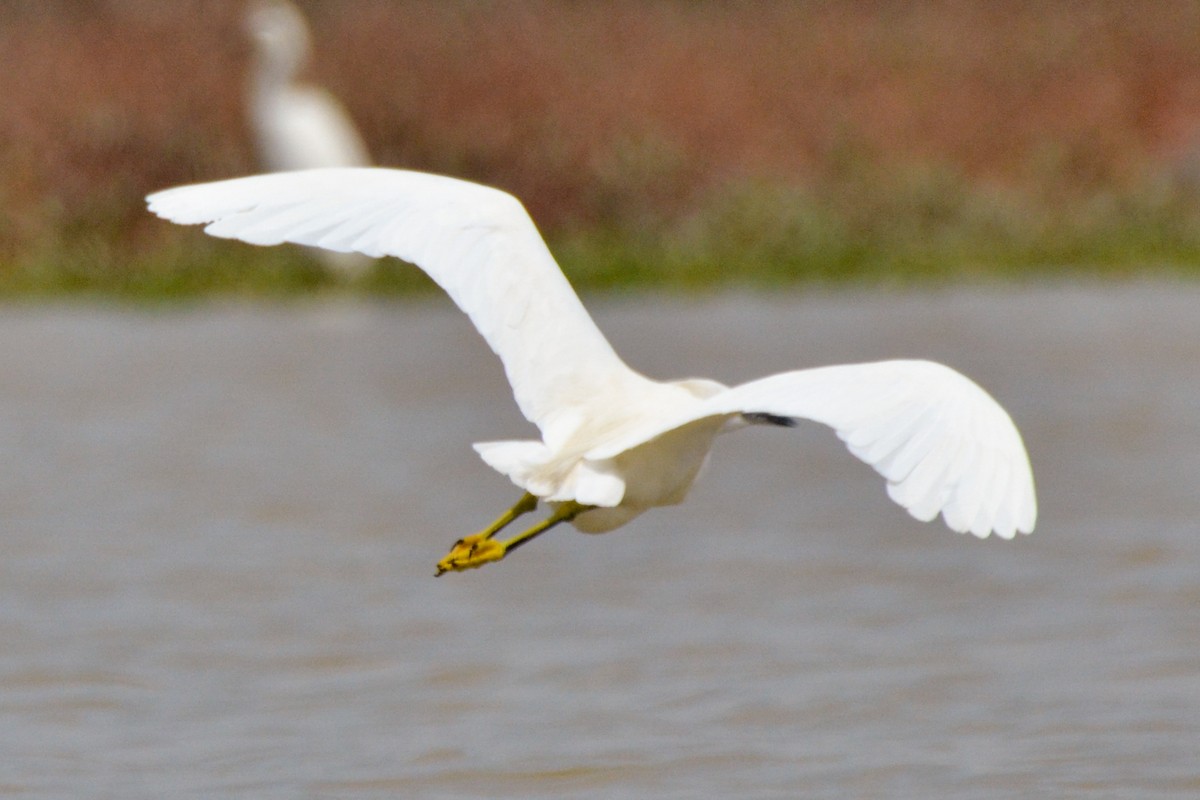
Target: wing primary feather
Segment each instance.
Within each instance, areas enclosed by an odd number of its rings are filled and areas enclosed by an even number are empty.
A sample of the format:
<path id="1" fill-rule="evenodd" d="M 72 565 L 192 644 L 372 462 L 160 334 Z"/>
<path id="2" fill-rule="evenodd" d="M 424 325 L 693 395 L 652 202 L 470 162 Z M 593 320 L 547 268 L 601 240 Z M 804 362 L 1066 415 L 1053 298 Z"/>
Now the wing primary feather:
<path id="1" fill-rule="evenodd" d="M 563 405 L 599 404 L 614 387 L 629 387 L 647 381 L 622 362 L 580 303 L 520 202 L 503 191 L 456 179 L 410 171 L 375 168 L 334 168 L 277 173 L 169 189 L 149 196 L 149 209 L 163 218 L 185 224 L 203 223 L 211 235 L 267 245 L 286 241 L 378 257 L 391 255 L 417 265 L 445 290 L 470 319 L 503 363 L 520 410 L 545 433 L 552 428 L 563 437 L 562 420 L 579 416 Z"/>
<path id="2" fill-rule="evenodd" d="M 702 417 L 737 414 L 752 420 L 763 415 L 812 420 L 832 426 L 854 454 L 871 464 L 888 481 L 887 494 L 916 518 L 927 522 L 941 513 L 950 529 L 963 533 L 989 522 L 999 534 L 1006 531 L 999 511 L 980 513 L 981 502 L 991 505 L 999 491 L 1004 497 L 1000 509 L 1013 505 L 1019 531 L 1031 530 L 1036 518 L 1031 475 L 1022 442 L 1012 422 L 991 396 L 965 377 L 943 365 L 921 361 L 892 361 L 815 368 L 770 376 L 719 392 L 689 411 L 632 429 L 628 434 L 588 450 L 587 458 L 608 458 Z M 1001 458 L 1010 470 L 1003 483 L 1022 487 L 1016 500 L 1004 486 L 994 487 L 994 458 Z"/>

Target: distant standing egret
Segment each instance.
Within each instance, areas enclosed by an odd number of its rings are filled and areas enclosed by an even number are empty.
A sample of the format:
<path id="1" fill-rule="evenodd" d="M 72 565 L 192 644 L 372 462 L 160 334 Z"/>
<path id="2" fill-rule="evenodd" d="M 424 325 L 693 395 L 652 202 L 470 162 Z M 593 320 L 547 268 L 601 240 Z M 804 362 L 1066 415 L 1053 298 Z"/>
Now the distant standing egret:
<path id="1" fill-rule="evenodd" d="M 949 528 L 983 538 L 994 532 L 1004 538 L 1032 531 L 1037 514 L 1032 472 L 1020 435 L 1005 410 L 975 383 L 947 366 L 924 360 L 897 360 L 821 367 L 781 373 L 732 387 L 701 378 L 662 382 L 646 378 L 623 363 L 582 306 L 520 202 L 505 192 L 465 181 L 411 171 L 367 168 L 317 170 L 256 176 L 169 189 L 147 197 L 151 212 L 180 224 L 206 223 L 207 234 L 262 245 L 290 242 L 377 257 L 392 255 L 419 266 L 449 294 L 500 358 L 522 414 L 541 432 L 541 440 L 478 443 L 474 447 L 484 461 L 526 492 L 515 505 L 482 531 L 460 539 L 437 565 L 437 574 L 474 568 L 499 559 L 563 521 L 592 534 L 616 529 L 652 507 L 677 504 L 685 498 L 719 433 L 754 425 L 793 426 L 802 418 L 830 425 L 853 453 L 886 478 L 889 497 L 924 522 L 941 514 Z M 548 517 L 508 540 L 495 535 L 541 502 L 552 509 Z"/>
<path id="2" fill-rule="evenodd" d="M 368 151 L 349 114 L 333 95 L 322 88 L 297 82 L 298 75 L 307 62 L 311 51 L 309 27 L 300 11 L 287 0 L 256 0 L 248 6 L 244 25 L 256 49 L 247 90 L 247 110 L 262 168 L 274 172 L 329 167 L 369 166 L 372 162 Z M 320 250 L 318 256 L 331 271 L 349 277 L 364 273 L 373 262 L 360 255 Z"/>

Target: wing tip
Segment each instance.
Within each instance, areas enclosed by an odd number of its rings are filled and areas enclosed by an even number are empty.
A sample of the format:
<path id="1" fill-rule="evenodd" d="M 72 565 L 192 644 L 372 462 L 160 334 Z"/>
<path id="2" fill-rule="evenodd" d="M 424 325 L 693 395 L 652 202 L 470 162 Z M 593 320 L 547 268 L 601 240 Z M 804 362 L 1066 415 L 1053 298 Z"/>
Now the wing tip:
<path id="1" fill-rule="evenodd" d="M 983 540 L 993 536 L 1008 541 L 1016 539 L 1018 535 L 1027 536 L 1033 532 L 1035 525 L 1033 520 L 1023 520 L 1016 524 L 1005 524 L 1001 518 L 978 520 L 966 523 L 954 516 L 952 510 L 948 508 L 941 510 L 943 520 L 949 529 L 957 533 L 964 534 L 969 533 L 976 538 Z"/>

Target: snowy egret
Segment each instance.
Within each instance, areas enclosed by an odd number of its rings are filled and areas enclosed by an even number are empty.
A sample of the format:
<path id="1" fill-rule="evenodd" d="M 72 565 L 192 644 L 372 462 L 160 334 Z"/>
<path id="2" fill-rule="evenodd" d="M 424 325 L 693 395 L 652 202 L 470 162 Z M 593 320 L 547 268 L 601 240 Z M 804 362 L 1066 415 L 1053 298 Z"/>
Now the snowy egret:
<path id="1" fill-rule="evenodd" d="M 256 176 L 169 189 L 148 197 L 150 211 L 180 224 L 206 223 L 208 234 L 263 245 L 291 242 L 377 257 L 391 255 L 420 266 L 449 294 L 500 358 L 520 410 L 540 430 L 541 440 L 476 443 L 481 459 L 526 491 L 519 501 L 488 528 L 457 541 L 436 572 L 474 568 L 498 559 L 558 524 L 568 521 L 583 532 L 605 532 L 619 527 L 650 508 L 682 502 L 720 433 L 754 424 L 790 426 L 805 418 L 831 426 L 854 454 L 885 477 L 889 496 L 923 522 L 941 514 L 949 528 L 984 538 L 993 532 L 1007 539 L 1034 529 L 1036 504 L 1032 474 L 1022 440 L 1008 414 L 980 386 L 948 367 L 922 359 L 828 366 L 780 373 L 729 388 L 708 378 L 658 382 L 626 367 L 582 306 L 520 202 L 506 192 L 461 180 L 410 171 L 367 168 L 317 170 Z M 511 539 L 498 541 L 495 534 L 541 502 L 549 504 L 550 516 Z"/>
<path id="2" fill-rule="evenodd" d="M 326 167 L 370 166 L 371 162 L 368 151 L 349 114 L 333 95 L 322 88 L 297 82 L 297 76 L 308 60 L 311 48 L 309 28 L 301 12 L 286 0 L 257 0 L 248 7 L 244 27 L 255 45 L 255 57 L 247 90 L 247 112 L 255 137 L 259 159 L 264 169 L 270 171 L 287 171 Z M 333 272 L 353 277 L 366 271 L 373 262 L 359 255 L 320 250 L 318 256 Z"/>

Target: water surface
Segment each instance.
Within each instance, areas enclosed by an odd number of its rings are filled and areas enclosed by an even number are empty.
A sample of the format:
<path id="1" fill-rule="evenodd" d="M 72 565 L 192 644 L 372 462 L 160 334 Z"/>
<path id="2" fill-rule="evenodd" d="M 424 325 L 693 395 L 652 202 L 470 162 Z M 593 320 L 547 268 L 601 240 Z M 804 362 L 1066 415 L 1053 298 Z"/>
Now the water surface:
<path id="1" fill-rule="evenodd" d="M 84 306 L 8 307 L 0 317 L 0 642 L 0 794 L 17 797 L 492 798 L 1131 798 L 1200 797 L 1200 288 L 1170 283 L 878 295 L 835 294 L 591 302 L 601 326 L 632 365 L 657 377 L 707 376 L 730 382 L 788 368 L 902 356 L 940 359 L 976 378 L 1009 409 L 1028 440 L 1042 508 L 1037 534 L 1015 542 L 979 541 L 912 520 L 886 499 L 881 481 L 820 427 L 751 430 L 720 440 L 711 466 L 685 506 L 653 512 L 605 537 L 556 530 L 497 566 L 434 580 L 432 567 L 452 542 L 515 500 L 518 491 L 475 458 L 471 441 L 528 436 L 495 359 L 450 304 L 317 303 L 283 307 L 225 306 L 159 311 Z"/>

